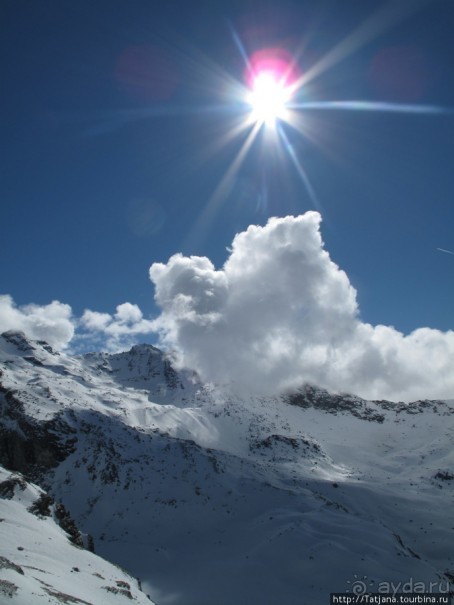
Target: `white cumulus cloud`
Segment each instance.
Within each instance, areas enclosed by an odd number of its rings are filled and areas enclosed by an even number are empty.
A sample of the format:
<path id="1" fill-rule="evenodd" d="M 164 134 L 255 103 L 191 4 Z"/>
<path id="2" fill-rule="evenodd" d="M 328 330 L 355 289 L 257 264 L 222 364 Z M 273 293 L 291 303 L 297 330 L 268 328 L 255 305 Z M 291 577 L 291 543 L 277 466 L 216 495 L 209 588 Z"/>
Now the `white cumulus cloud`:
<path id="1" fill-rule="evenodd" d="M 152 330 L 153 325 L 152 321 L 145 319 L 140 309 L 137 305 L 126 302 L 117 306 L 115 314 L 103 313 L 90 310 L 85 310 L 79 322 L 80 330 L 79 339 L 85 339 L 97 344 L 110 351 L 116 351 L 123 350 L 135 343 L 139 335 L 149 335 Z"/>
<path id="2" fill-rule="evenodd" d="M 346 274 L 330 258 L 323 246 L 320 230 L 321 217 L 316 211 L 296 217 L 273 218 L 264 226 L 251 226 L 234 238 L 229 257 L 222 269 L 216 270 L 208 258 L 176 254 L 166 263 L 153 263 L 149 275 L 155 286 L 155 300 L 163 312 L 152 324 L 160 334 L 162 344 L 174 351 L 177 365 L 195 369 L 204 380 L 220 384 L 233 382 L 237 387 L 261 393 L 277 393 L 309 382 L 339 392 L 355 393 L 364 397 L 409 400 L 423 398 L 452 398 L 454 394 L 454 333 L 422 328 L 406 336 L 391 327 L 363 323 L 359 317 L 355 291 Z"/>
<path id="3" fill-rule="evenodd" d="M 52 346 L 58 349 L 64 349 L 73 338 L 75 321 L 72 315 L 71 307 L 58 301 L 54 301 L 46 305 L 29 304 L 17 307 L 10 295 L 0 295 L 0 333 L 9 330 L 15 330 L 23 332 L 32 339 L 46 341 Z"/>

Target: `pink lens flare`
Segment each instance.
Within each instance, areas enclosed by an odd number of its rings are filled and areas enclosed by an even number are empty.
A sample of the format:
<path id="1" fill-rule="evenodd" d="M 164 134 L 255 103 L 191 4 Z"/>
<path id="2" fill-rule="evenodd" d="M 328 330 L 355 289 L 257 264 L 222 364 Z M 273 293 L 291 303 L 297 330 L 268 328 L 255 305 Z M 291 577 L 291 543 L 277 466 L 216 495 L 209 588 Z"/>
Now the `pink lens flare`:
<path id="1" fill-rule="evenodd" d="M 250 57 L 248 67 L 246 71 L 245 78 L 249 88 L 254 89 L 256 79 L 263 74 L 267 74 L 267 77 L 271 78 L 282 87 L 292 90 L 292 86 L 298 79 L 300 75 L 298 68 L 291 54 L 283 48 L 266 48 L 257 51 Z"/>

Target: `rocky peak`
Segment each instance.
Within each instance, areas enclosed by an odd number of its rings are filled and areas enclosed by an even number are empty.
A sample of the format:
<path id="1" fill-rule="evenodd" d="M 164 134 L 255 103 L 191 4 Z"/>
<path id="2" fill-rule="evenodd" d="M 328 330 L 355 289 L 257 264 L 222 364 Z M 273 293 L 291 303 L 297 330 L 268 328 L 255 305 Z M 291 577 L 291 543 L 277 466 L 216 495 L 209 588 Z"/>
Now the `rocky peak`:
<path id="1" fill-rule="evenodd" d="M 11 352 L 23 354 L 24 358 L 37 360 L 36 354 L 43 350 L 52 355 L 59 355 L 45 340 L 33 340 L 27 337 L 24 332 L 20 331 L 9 330 L 1 334 L 0 337 L 6 345 L 7 348 L 12 348 Z"/>
<path id="2" fill-rule="evenodd" d="M 7 343 L 15 347 L 18 351 L 26 353 L 34 351 L 34 347 L 32 341 L 27 338 L 24 332 L 20 331 L 9 330 L 1 334 L 1 338 Z"/>
<path id="3" fill-rule="evenodd" d="M 99 353 L 91 353 L 84 356 L 84 360 L 90 365 L 100 371 L 110 374 L 115 381 L 125 386 L 132 386 L 138 388 L 157 388 L 175 389 L 182 386 L 181 380 L 164 353 L 152 345 L 146 344 L 135 345 L 128 351 L 113 354 Z"/>
<path id="4" fill-rule="evenodd" d="M 284 401 L 289 404 L 304 408 L 308 408 L 312 407 L 333 414 L 345 412 L 362 419 L 381 423 L 384 419 L 384 414 L 378 412 L 370 406 L 361 398 L 354 396 L 345 394 L 339 395 L 330 393 L 326 390 L 312 385 L 306 385 L 296 391 L 288 394 L 284 397 Z"/>

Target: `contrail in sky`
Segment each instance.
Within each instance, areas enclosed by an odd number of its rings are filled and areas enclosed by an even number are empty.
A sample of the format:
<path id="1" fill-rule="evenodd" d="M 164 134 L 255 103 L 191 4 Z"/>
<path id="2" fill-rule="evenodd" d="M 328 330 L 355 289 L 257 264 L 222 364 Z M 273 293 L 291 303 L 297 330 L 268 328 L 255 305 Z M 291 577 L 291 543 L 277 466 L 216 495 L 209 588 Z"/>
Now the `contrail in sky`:
<path id="1" fill-rule="evenodd" d="M 452 251 L 440 248 L 437 248 L 437 250 L 448 254 L 454 255 L 454 252 Z"/>

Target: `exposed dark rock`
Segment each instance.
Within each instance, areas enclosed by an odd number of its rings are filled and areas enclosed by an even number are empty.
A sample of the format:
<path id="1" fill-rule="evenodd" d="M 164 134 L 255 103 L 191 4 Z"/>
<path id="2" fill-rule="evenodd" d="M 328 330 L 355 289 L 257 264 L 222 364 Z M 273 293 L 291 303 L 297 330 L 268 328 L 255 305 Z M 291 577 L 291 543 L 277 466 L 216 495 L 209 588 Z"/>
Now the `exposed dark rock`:
<path id="1" fill-rule="evenodd" d="M 44 589 L 51 597 L 55 598 L 58 602 L 67 604 L 82 605 L 92 605 L 92 604 L 84 600 L 62 592 L 53 590 L 45 586 Z"/>
<path id="2" fill-rule="evenodd" d="M 280 435 L 271 435 L 266 438 L 256 442 L 255 446 L 258 448 L 271 448 L 274 444 L 279 443 L 283 444 L 288 445 L 293 449 L 297 449 L 299 444 L 297 439 L 284 436 Z"/>
<path id="3" fill-rule="evenodd" d="M 6 580 L 0 579 L 0 595 L 8 596 L 8 597 L 12 598 L 16 593 L 18 589 L 18 586 L 11 582 Z"/>
<path id="4" fill-rule="evenodd" d="M 40 360 L 33 356 L 24 356 L 24 359 L 28 362 L 35 366 L 41 367 L 45 366 L 44 365 Z"/>
<path id="5" fill-rule="evenodd" d="M 82 548 L 84 547 L 83 539 L 81 534 L 74 521 L 71 517 L 69 513 L 63 504 L 57 503 L 55 506 L 55 517 L 59 525 L 69 536 L 69 540 L 74 544 Z"/>
<path id="6" fill-rule="evenodd" d="M 102 588 L 106 590 L 108 592 L 114 594 L 126 596 L 128 598 L 132 600 L 133 596 L 129 589 L 110 586 L 103 586 Z"/>
<path id="7" fill-rule="evenodd" d="M 23 332 L 19 331 L 10 330 L 2 333 L 1 335 L 4 340 L 16 347 L 18 351 L 23 352 L 29 352 L 34 350 L 32 345 Z"/>
<path id="8" fill-rule="evenodd" d="M 93 537 L 91 534 L 88 534 L 87 539 L 87 550 L 93 553 L 95 552 L 94 538 Z"/>
<path id="9" fill-rule="evenodd" d="M 308 408 L 312 407 L 333 414 L 341 412 L 347 412 L 360 419 L 370 421 L 381 423 L 384 421 L 385 416 L 365 404 L 366 402 L 356 397 L 348 395 L 334 395 L 325 390 L 306 385 L 306 386 L 293 393 L 288 394 L 282 398 L 288 404 L 304 408 Z"/>
<path id="10" fill-rule="evenodd" d="M 422 558 L 409 547 L 405 545 L 400 535 L 396 533 L 393 533 L 393 535 L 403 550 L 406 551 L 407 555 L 417 559 L 418 559 Z"/>
<path id="11" fill-rule="evenodd" d="M 17 476 L 18 477 L 11 477 L 4 481 L 0 483 L 0 497 L 7 499 L 12 499 L 14 496 L 16 488 L 23 490 L 26 488 L 26 484 L 25 480 L 21 477 Z"/>
<path id="12" fill-rule="evenodd" d="M 47 342 L 42 340 L 38 340 L 37 342 L 36 340 L 36 344 L 40 346 L 49 353 L 55 355 L 59 355 L 59 353 L 52 348 Z"/>
<path id="13" fill-rule="evenodd" d="M 66 458 L 74 449 L 76 440 L 74 436 L 75 430 L 68 425 L 60 414 L 49 421 L 39 422 L 24 413 L 23 405 L 16 393 L 3 387 L 0 382 L 0 410 L 2 417 L 8 421 L 0 425 L 0 464 L 9 470 L 19 472 L 31 479 L 36 479 L 43 472 L 56 466 Z"/>
<path id="14" fill-rule="evenodd" d="M 15 571 L 21 575 L 24 575 L 24 572 L 22 568 L 18 565 L 7 558 L 3 556 L 0 556 L 0 569 L 11 569 Z"/>
<path id="15" fill-rule="evenodd" d="M 435 479 L 438 479 L 444 481 L 450 481 L 454 480 L 454 473 L 452 473 L 448 471 L 438 471 L 435 475 Z"/>
<path id="16" fill-rule="evenodd" d="M 175 389 L 181 385 L 177 372 L 173 368 L 168 360 L 164 360 L 164 374 L 168 388 Z"/>
<path id="17" fill-rule="evenodd" d="M 425 411 L 432 411 L 441 415 L 450 415 L 454 414 L 454 409 L 450 408 L 444 401 L 436 400 L 420 400 L 408 403 L 398 402 L 394 402 L 383 400 L 375 400 L 374 403 L 385 410 L 390 410 L 398 414 L 404 413 L 414 415 L 423 413 Z"/>
<path id="18" fill-rule="evenodd" d="M 261 439 L 256 439 L 250 442 L 249 446 L 250 452 L 256 452 L 263 455 L 266 454 L 270 455 L 273 461 L 299 459 L 303 459 L 324 458 L 325 456 L 318 443 L 310 439 L 302 437 L 290 437 L 278 434 L 273 434 Z"/>
<path id="19" fill-rule="evenodd" d="M 46 493 L 42 493 L 39 497 L 28 509 L 28 511 L 35 515 L 39 517 L 50 517 L 52 513 L 51 512 L 51 507 L 54 502 L 53 498 Z"/>

